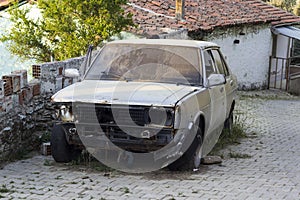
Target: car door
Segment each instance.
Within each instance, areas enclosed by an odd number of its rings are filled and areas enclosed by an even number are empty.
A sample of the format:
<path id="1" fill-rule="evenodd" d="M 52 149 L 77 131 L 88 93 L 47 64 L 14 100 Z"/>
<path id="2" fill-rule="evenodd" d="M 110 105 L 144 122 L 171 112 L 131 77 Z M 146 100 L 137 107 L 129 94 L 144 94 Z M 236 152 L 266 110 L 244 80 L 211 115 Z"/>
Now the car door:
<path id="1" fill-rule="evenodd" d="M 208 135 L 212 134 L 213 136 L 208 137 L 214 141 L 209 141 L 214 143 L 215 142 L 213 138 L 215 138 L 214 136 L 218 137 L 218 133 L 223 129 L 223 125 L 226 118 L 226 99 L 225 86 L 226 85 L 222 84 L 220 85 L 208 87 L 209 92 L 211 101 L 210 106 L 211 110 L 210 123 L 207 133 Z M 206 81 L 210 75 L 213 74 L 218 74 L 219 72 L 217 68 L 213 54 L 211 49 L 208 49 L 203 52 L 204 63 L 206 75 Z"/>
<path id="2" fill-rule="evenodd" d="M 226 99 L 225 97 L 226 113 L 226 118 L 228 117 L 231 110 L 232 104 L 234 97 L 234 91 L 236 88 L 236 82 L 233 75 L 231 74 L 223 57 L 221 53 L 218 49 L 214 49 L 213 48 L 212 53 L 215 63 L 217 69 L 219 74 L 223 74 L 225 77 L 226 78 L 225 91 Z"/>

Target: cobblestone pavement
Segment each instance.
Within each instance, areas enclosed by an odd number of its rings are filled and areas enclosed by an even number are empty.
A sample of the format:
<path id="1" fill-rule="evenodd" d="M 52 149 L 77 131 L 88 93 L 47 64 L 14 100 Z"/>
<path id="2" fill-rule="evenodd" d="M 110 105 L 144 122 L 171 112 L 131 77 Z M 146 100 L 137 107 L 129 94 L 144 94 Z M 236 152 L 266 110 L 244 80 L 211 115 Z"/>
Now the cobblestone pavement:
<path id="1" fill-rule="evenodd" d="M 140 175 L 130 175 L 117 172 L 104 173 L 83 166 L 75 167 L 71 165 L 56 164 L 51 157 L 38 156 L 6 165 L 0 172 L 0 197 L 7 199 L 177 199 L 287 199 L 300 199 L 300 114 L 300 100 L 289 97 L 283 94 L 278 95 L 271 92 L 260 92 L 258 96 L 256 92 L 248 97 L 250 93 L 243 93 L 240 98 L 237 110 L 237 121 L 243 122 L 248 129 L 249 138 L 243 139 L 240 145 L 227 147 L 222 154 L 248 155 L 241 158 L 226 156 L 221 165 L 202 166 L 198 172 L 179 172 L 173 173 L 166 170 Z"/>

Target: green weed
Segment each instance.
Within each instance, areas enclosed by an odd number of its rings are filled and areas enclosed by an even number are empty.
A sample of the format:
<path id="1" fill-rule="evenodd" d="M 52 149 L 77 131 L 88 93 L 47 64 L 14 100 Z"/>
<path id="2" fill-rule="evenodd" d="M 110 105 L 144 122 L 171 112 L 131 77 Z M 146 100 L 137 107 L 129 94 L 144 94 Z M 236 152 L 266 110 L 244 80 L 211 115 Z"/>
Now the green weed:
<path id="1" fill-rule="evenodd" d="M 223 130 L 222 134 L 221 134 L 217 143 L 211 152 L 210 155 L 219 155 L 221 150 L 228 146 L 240 144 L 241 139 L 246 138 L 248 137 L 246 133 L 247 127 L 244 122 L 244 121 L 248 120 L 243 116 L 245 116 L 244 114 L 238 111 L 235 111 L 234 114 L 234 122 L 232 127 L 232 131 L 230 132 L 226 130 Z M 224 155 L 220 154 L 223 155 L 220 157 L 224 157 Z"/>
<path id="2" fill-rule="evenodd" d="M 251 155 L 247 154 L 238 153 L 234 152 L 230 152 L 229 155 L 230 158 L 237 158 L 244 159 L 251 158 Z"/>

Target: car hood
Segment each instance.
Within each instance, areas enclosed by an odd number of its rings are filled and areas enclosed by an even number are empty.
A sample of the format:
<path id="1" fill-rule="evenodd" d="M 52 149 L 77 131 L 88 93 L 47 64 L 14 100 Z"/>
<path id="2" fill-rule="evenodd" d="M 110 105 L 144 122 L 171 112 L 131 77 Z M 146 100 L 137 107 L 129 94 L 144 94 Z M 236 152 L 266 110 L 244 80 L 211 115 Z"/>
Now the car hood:
<path id="1" fill-rule="evenodd" d="M 74 84 L 68 87 L 61 90 L 52 96 L 52 102 L 77 102 L 92 103 L 103 104 L 138 105 L 146 105 L 153 106 L 157 105 L 162 106 L 174 106 L 181 99 L 191 93 L 196 91 L 200 89 L 199 87 L 194 87 L 185 85 L 167 84 L 163 83 L 143 82 L 110 81 L 104 81 L 86 80 Z"/>

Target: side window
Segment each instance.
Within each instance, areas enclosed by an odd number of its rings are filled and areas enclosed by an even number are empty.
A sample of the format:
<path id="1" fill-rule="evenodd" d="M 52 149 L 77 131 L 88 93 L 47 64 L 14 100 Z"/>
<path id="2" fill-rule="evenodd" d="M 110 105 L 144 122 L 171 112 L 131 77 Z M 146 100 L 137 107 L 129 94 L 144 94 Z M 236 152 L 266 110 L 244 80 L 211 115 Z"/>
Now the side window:
<path id="1" fill-rule="evenodd" d="M 228 69 L 222 56 L 221 56 L 219 51 L 217 50 L 212 50 L 212 52 L 215 62 L 217 69 L 218 67 L 218 71 L 220 74 L 224 74 L 226 76 L 230 75 L 229 74 Z"/>
<path id="2" fill-rule="evenodd" d="M 203 54 L 204 56 L 204 62 L 206 63 L 204 63 L 206 71 L 206 77 L 210 77 L 208 76 L 215 73 L 217 73 L 216 69 L 215 68 L 213 57 L 211 50 L 206 50 L 206 52 L 205 50 Z"/>

